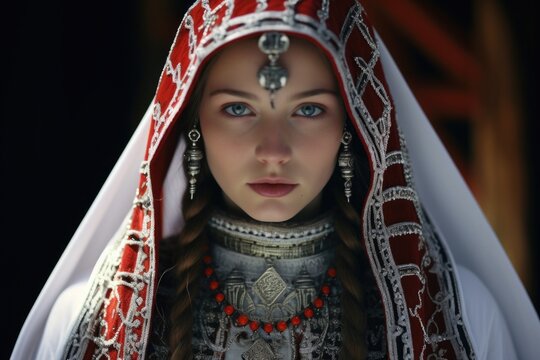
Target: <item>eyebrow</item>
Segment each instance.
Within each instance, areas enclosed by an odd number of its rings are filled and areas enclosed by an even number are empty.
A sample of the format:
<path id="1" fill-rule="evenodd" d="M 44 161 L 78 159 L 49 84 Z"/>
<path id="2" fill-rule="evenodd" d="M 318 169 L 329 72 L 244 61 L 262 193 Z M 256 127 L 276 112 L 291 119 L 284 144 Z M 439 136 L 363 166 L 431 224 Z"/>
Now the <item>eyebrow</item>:
<path id="1" fill-rule="evenodd" d="M 302 98 L 314 96 L 322 94 L 329 94 L 338 97 L 338 92 L 334 90 L 330 89 L 322 88 L 318 88 L 316 89 L 310 90 L 298 93 L 293 96 L 292 97 L 293 100 L 301 99 Z"/>
<path id="2" fill-rule="evenodd" d="M 221 94 L 226 94 L 246 98 L 246 99 L 257 100 L 258 98 L 257 96 L 251 93 L 235 89 L 228 88 L 218 89 L 211 92 L 210 97 Z M 329 94 L 338 97 L 338 92 L 331 89 L 321 88 L 314 89 L 305 91 L 298 93 L 291 97 L 294 101 L 302 98 L 324 94 Z"/>
<path id="3" fill-rule="evenodd" d="M 239 90 L 227 88 L 224 89 L 218 89 L 211 92 L 210 95 L 211 97 L 216 95 L 223 94 L 227 94 L 231 95 L 245 98 L 253 100 L 255 100 L 259 97 L 251 93 Z"/>

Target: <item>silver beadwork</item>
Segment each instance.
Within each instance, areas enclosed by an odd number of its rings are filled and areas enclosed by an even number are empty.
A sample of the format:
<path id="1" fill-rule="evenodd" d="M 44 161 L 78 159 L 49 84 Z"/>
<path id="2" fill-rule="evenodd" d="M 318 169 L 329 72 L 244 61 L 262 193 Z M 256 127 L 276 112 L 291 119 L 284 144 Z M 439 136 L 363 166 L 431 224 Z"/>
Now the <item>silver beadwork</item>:
<path id="1" fill-rule="evenodd" d="M 198 147 L 197 143 L 201 136 L 200 132 L 198 130 L 195 124 L 188 134 L 188 137 L 191 142 L 191 144 L 186 152 L 186 156 L 188 171 L 190 177 L 189 181 L 189 185 L 190 199 L 193 200 L 194 195 L 196 191 L 196 185 L 197 181 L 196 177 L 200 172 L 201 167 L 200 162 L 203 158 L 203 154 L 202 150 Z"/>
<path id="2" fill-rule="evenodd" d="M 344 130 L 341 141 L 343 148 L 339 155 L 338 161 L 338 165 L 341 171 L 341 175 L 344 180 L 344 192 L 348 202 L 350 202 L 350 198 L 352 194 L 352 179 L 354 176 L 354 167 L 353 158 L 352 154 L 349 149 L 349 145 L 352 141 L 352 137 L 351 133 L 346 130 Z"/>
<path id="3" fill-rule="evenodd" d="M 258 75 L 259 84 L 265 89 L 270 91 L 270 102 L 273 109 L 274 107 L 274 92 L 285 86 L 288 78 L 288 73 L 286 69 L 277 64 L 278 59 L 281 54 L 287 51 L 290 43 L 288 36 L 286 34 L 278 32 L 268 32 L 261 35 L 258 42 L 259 49 L 268 56 L 270 63 L 259 70 Z"/>
<path id="4" fill-rule="evenodd" d="M 221 246 L 242 254 L 270 259 L 293 259 L 308 256 L 312 256 L 329 249 L 335 245 L 333 220 L 333 213 L 329 212 L 322 214 L 311 222 L 304 224 L 293 223 L 289 225 L 269 223 L 257 223 L 233 217 L 221 211 L 215 210 L 208 223 L 209 234 L 215 237 L 214 241 Z"/>

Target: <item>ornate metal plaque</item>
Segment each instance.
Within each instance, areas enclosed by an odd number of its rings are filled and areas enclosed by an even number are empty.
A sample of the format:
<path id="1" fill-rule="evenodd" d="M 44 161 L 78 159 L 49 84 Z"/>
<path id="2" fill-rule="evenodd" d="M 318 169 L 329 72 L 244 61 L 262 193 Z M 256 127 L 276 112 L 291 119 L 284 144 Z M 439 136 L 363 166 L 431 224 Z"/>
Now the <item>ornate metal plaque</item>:
<path id="1" fill-rule="evenodd" d="M 254 343 L 246 352 L 242 354 L 242 360 L 275 360 L 276 358 L 269 344 L 267 344 L 263 339 L 257 339 Z"/>
<path id="2" fill-rule="evenodd" d="M 280 295 L 284 292 L 287 286 L 286 283 L 273 267 L 269 267 L 253 284 L 253 291 L 262 299 L 265 304 L 269 305 L 275 302 Z"/>

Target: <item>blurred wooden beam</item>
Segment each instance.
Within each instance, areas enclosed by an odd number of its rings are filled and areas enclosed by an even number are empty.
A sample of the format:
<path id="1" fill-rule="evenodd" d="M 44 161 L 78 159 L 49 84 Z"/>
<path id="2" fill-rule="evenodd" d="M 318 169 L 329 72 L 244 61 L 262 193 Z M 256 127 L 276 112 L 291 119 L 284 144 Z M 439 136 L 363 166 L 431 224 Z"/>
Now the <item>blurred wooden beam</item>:
<path id="1" fill-rule="evenodd" d="M 476 112 L 479 106 L 476 94 L 467 89 L 443 84 L 423 84 L 412 81 L 411 86 L 414 91 L 416 97 L 427 116 L 435 121 L 440 117 L 451 118 L 468 119 L 472 114 Z"/>
<path id="2" fill-rule="evenodd" d="M 378 0 L 377 5 L 380 9 L 389 19 L 393 25 L 397 27 L 406 34 L 411 41 L 415 43 L 423 52 L 446 70 L 450 74 L 456 78 L 466 83 L 477 82 L 480 78 L 481 71 L 475 57 L 468 52 L 460 43 L 456 41 L 445 31 L 443 26 L 437 22 L 417 4 L 410 0 Z"/>
<path id="3" fill-rule="evenodd" d="M 480 203 L 525 286 L 530 290 L 532 274 L 530 272 L 531 259 L 526 226 L 527 179 L 525 175 L 523 114 L 515 60 L 514 38 L 504 11 L 498 3 L 490 0 L 475 0 L 475 10 L 479 51 L 486 76 L 486 81 L 479 84 L 478 92 L 481 96 L 482 106 L 476 117 L 474 134 L 475 156 L 473 167 L 478 170 L 476 175 L 481 192 Z"/>

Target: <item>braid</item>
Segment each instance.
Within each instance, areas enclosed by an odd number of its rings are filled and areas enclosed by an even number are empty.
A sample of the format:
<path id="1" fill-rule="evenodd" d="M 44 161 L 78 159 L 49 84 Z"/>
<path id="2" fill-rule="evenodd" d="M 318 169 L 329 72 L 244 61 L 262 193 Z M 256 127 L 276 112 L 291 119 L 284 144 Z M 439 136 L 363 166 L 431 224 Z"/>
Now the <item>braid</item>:
<path id="1" fill-rule="evenodd" d="M 211 213 L 212 207 L 217 197 L 218 187 L 209 169 L 207 162 L 203 159 L 201 163 L 201 170 L 197 177 L 197 194 L 191 200 L 189 191 L 185 191 L 182 200 L 182 211 L 185 225 L 171 246 L 174 259 L 174 280 L 177 287 L 169 316 L 170 325 L 169 338 L 169 346 L 171 359 L 185 360 L 193 358 L 192 345 L 193 317 L 193 305 L 199 289 L 199 284 L 202 268 L 202 259 L 208 246 L 208 241 L 205 229 Z M 187 133 L 192 127 L 198 117 L 198 110 L 202 93 L 207 76 L 206 65 L 193 92 L 191 101 L 184 113 L 184 128 L 180 130 L 188 144 Z M 184 173 L 188 179 L 187 161 L 184 161 Z M 204 141 L 201 137 L 201 147 L 204 147 Z"/>
<path id="2" fill-rule="evenodd" d="M 349 360 L 356 359 L 364 359 L 367 353 L 365 341 L 366 327 L 366 319 L 364 305 L 364 292 L 360 282 L 363 252 L 358 234 L 360 226 L 357 213 L 350 204 L 346 202 L 343 193 L 335 188 L 335 200 L 338 204 L 335 222 L 335 229 L 340 241 L 336 248 L 336 269 L 342 287 L 341 304 L 342 308 L 341 329 L 343 343 L 340 358 Z"/>
<path id="3" fill-rule="evenodd" d="M 335 229 L 340 240 L 337 245 L 335 258 L 337 273 L 342 287 L 341 304 L 343 315 L 341 319 L 342 348 L 339 358 L 350 360 L 367 358 L 366 331 L 365 292 L 362 286 L 365 260 L 365 254 L 361 241 L 361 226 L 359 212 L 362 206 L 360 200 L 364 197 L 368 186 L 369 170 L 367 160 L 358 142 L 351 143 L 355 165 L 355 175 L 353 179 L 353 190 L 354 198 L 347 202 L 343 192 L 343 182 L 337 168 L 330 180 L 329 186 L 331 201 L 336 204 Z"/>
<path id="4" fill-rule="evenodd" d="M 201 261 L 207 247 L 207 239 L 205 228 L 210 216 L 214 193 L 211 189 L 215 189 L 213 181 L 205 164 L 198 178 L 202 180 L 198 184 L 199 190 L 196 197 L 191 201 L 189 192 L 185 191 L 182 203 L 185 224 L 176 241 L 175 248 L 175 259 L 174 278 L 177 285 L 174 302 L 169 315 L 171 327 L 169 335 L 169 346 L 172 359 L 192 359 L 193 304 L 199 289 L 199 282 L 201 271 Z"/>

